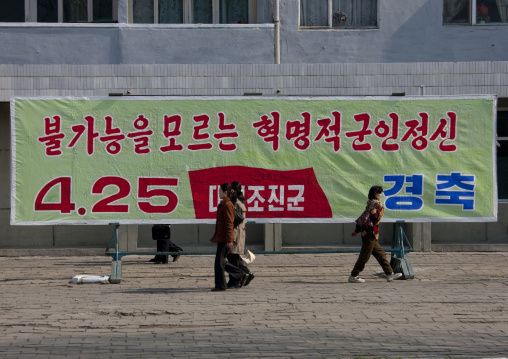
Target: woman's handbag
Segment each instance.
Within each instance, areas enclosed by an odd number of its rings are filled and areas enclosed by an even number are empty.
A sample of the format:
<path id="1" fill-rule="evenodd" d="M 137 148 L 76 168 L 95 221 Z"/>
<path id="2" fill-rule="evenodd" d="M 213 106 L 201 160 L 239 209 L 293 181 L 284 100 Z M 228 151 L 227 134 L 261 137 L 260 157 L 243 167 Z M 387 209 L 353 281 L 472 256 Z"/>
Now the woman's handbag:
<path id="1" fill-rule="evenodd" d="M 235 212 L 234 223 L 233 223 L 235 228 L 244 221 L 245 218 L 244 217 L 240 212 L 236 210 L 236 208 L 235 207 Z"/>
<path id="2" fill-rule="evenodd" d="M 241 259 L 247 264 L 248 264 L 252 263 L 255 259 L 255 255 L 250 250 L 246 249 L 244 255 L 240 255 Z"/>

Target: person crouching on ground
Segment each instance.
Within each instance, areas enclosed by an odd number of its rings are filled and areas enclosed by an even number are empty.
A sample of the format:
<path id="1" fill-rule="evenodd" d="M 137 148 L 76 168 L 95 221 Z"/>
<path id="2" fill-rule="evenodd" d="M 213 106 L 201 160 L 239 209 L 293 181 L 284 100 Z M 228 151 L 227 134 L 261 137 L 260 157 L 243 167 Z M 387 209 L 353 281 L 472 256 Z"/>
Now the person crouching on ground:
<path id="1" fill-rule="evenodd" d="M 378 241 L 379 237 L 379 225 L 384 213 L 384 208 L 381 202 L 383 188 L 379 186 L 372 186 L 369 191 L 366 209 L 369 213 L 367 220 L 368 225 L 357 223 L 355 230 L 352 234 L 353 237 L 361 232 L 362 244 L 361 250 L 357 261 L 352 271 L 348 281 L 352 283 L 362 283 L 366 281 L 358 276 L 363 270 L 371 255 L 373 255 L 381 266 L 386 276 L 387 282 L 402 277 L 402 273 L 394 273 L 389 263 L 386 258 L 386 253 L 380 245 Z"/>
<path id="2" fill-rule="evenodd" d="M 224 291 L 228 288 L 224 271 L 227 271 L 234 280 L 241 282 L 245 281 L 249 276 L 239 268 L 226 261 L 227 255 L 235 240 L 234 229 L 234 207 L 233 203 L 236 199 L 235 194 L 232 190 L 230 184 L 225 183 L 219 186 L 219 197 L 221 201 L 218 206 L 217 211 L 217 215 L 215 231 L 214 235 L 210 241 L 217 244 L 217 248 L 214 267 L 215 281 L 215 286 L 211 291 Z"/>

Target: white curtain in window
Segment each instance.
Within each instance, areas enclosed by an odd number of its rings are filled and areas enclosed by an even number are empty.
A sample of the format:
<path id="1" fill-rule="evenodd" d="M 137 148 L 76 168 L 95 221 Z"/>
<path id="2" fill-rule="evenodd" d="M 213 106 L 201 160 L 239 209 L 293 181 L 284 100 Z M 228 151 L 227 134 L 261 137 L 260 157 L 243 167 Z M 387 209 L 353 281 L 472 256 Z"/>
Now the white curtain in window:
<path id="1" fill-rule="evenodd" d="M 508 22 L 508 0 L 496 0 L 501 21 L 501 22 L 505 23 Z"/>
<path id="2" fill-rule="evenodd" d="M 64 0 L 63 5 L 63 22 L 88 22 L 88 15 L 87 0 Z"/>
<path id="3" fill-rule="evenodd" d="M 377 26 L 377 0 L 332 0 L 332 10 L 334 13 L 338 11 L 345 13 L 346 19 L 345 26 L 352 27 L 362 27 Z"/>
<path id="4" fill-rule="evenodd" d="M 444 22 L 445 24 L 460 23 L 468 23 L 470 22 L 469 18 L 469 14 L 470 0 L 443 0 L 443 10 Z"/>
<path id="5" fill-rule="evenodd" d="M 328 0 L 300 0 L 300 26 L 328 26 Z"/>

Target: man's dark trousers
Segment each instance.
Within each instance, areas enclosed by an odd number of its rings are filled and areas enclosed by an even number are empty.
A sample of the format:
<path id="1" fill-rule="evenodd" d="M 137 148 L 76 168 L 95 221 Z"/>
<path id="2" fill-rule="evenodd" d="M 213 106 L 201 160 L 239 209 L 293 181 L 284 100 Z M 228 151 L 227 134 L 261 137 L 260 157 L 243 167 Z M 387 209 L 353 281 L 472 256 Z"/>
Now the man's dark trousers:
<path id="1" fill-rule="evenodd" d="M 163 240 L 157 240 L 157 252 L 177 252 L 182 251 L 182 248 L 178 246 L 173 242 L 169 239 L 165 239 Z M 157 262 L 161 262 L 165 264 L 169 263 L 168 262 L 168 255 L 156 255 L 155 261 Z"/>

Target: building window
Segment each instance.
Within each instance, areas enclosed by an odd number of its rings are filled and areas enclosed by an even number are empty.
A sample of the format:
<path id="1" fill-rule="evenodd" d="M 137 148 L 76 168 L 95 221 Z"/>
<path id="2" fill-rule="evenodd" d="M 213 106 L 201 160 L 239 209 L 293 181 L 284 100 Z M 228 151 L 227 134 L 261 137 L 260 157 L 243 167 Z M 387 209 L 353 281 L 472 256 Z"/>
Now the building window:
<path id="1" fill-rule="evenodd" d="M 257 0 L 131 0 L 130 5 L 130 21 L 134 23 L 178 24 L 183 24 L 187 23 L 192 24 L 243 24 L 256 22 L 256 4 Z"/>
<path id="2" fill-rule="evenodd" d="M 180 0 L 158 0 L 158 22 L 161 23 L 175 24 L 179 24 L 183 23 L 183 2 Z M 154 22 L 152 16 L 152 20 L 150 23 Z"/>
<path id="3" fill-rule="evenodd" d="M 35 14 L 32 15 L 36 17 L 36 22 L 58 22 L 59 17 L 59 5 L 57 0 L 38 0 Z M 63 9 L 61 9 L 60 14 L 63 14 Z M 61 18 L 63 19 L 63 15 Z"/>
<path id="4" fill-rule="evenodd" d="M 221 24 L 225 24 L 232 23 L 242 24 L 249 23 L 249 6 L 248 1 L 238 0 L 220 0 L 219 16 L 219 20 Z M 253 4 L 250 6 L 254 6 Z"/>
<path id="5" fill-rule="evenodd" d="M 24 1 L 0 1 L 0 22 L 25 22 L 25 6 Z"/>
<path id="6" fill-rule="evenodd" d="M 501 200 L 508 201 L 508 98 L 498 98 L 497 125 L 497 143 L 499 144 L 497 150 L 497 167 L 498 189 L 498 198 Z"/>
<path id="7" fill-rule="evenodd" d="M 300 27 L 319 28 L 373 28 L 377 27 L 377 13 L 377 0 L 300 0 Z"/>
<path id="8" fill-rule="evenodd" d="M 25 16 L 30 22 L 51 23 L 67 23 L 90 22 L 117 22 L 117 16 L 118 0 L 25 0 Z"/>
<path id="9" fill-rule="evenodd" d="M 499 24 L 508 23 L 508 0 L 443 0 L 443 23 L 449 25 L 463 24 L 470 25 Z"/>

